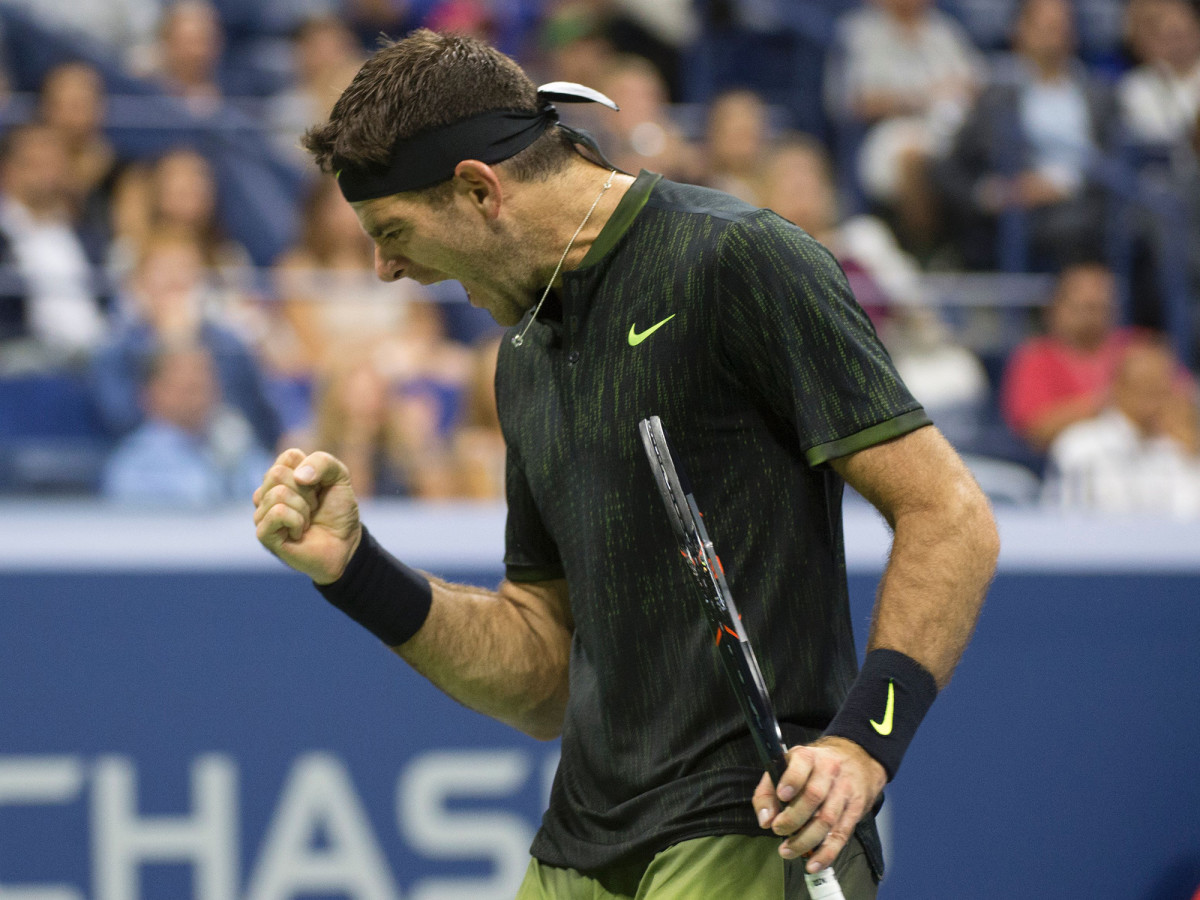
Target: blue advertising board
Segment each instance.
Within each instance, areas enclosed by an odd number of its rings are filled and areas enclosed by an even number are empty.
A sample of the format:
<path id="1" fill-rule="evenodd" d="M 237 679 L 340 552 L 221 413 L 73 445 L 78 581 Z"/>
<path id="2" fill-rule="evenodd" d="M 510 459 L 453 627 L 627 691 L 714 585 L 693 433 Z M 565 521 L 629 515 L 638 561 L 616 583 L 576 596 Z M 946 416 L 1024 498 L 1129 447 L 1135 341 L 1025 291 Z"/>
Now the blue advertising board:
<path id="1" fill-rule="evenodd" d="M 557 764 L 557 744 L 536 742 L 450 701 L 317 595 L 307 582 L 257 550 L 241 513 L 204 519 L 122 516 L 98 509 L 9 509 L 0 512 L 0 759 L 0 898 L 7 900 L 278 900 L 300 898 L 439 900 L 512 897 Z M 975 638 L 952 684 L 931 711 L 888 795 L 888 898 L 1188 898 L 1200 883 L 1200 544 L 1196 529 L 1001 519 L 1007 551 Z M 416 562 L 454 580 L 489 585 L 499 580 L 497 537 L 474 539 L 502 523 L 502 512 L 409 509 L 369 513 L 376 533 L 391 546 L 413 545 Z M 887 540 L 877 521 L 850 515 L 847 527 L 855 624 L 862 643 Z M 1052 534 L 1061 550 L 1045 551 Z"/>

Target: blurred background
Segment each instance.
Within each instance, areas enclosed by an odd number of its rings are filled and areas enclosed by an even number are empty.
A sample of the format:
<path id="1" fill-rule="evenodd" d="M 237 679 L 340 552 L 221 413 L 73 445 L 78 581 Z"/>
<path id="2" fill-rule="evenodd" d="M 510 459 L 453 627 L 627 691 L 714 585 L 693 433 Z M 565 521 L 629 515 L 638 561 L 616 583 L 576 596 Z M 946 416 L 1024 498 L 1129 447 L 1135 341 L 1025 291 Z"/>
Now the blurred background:
<path id="1" fill-rule="evenodd" d="M 331 450 L 349 463 L 371 527 L 406 560 L 450 578 L 492 585 L 501 578 L 504 450 L 491 391 L 499 329 L 452 283 L 376 282 L 370 244 L 334 185 L 306 162 L 298 138 L 325 115 L 372 47 L 418 26 L 477 33 L 517 58 L 537 81 L 574 80 L 607 92 L 623 110 L 563 110 L 566 120 L 592 131 L 615 163 L 729 191 L 801 225 L 833 250 L 904 377 L 997 505 L 1005 551 L 981 629 L 954 684 L 932 713 L 885 806 L 892 871 L 882 896 L 1192 898 L 1200 882 L 1200 486 L 1200 7 L 1185 0 L 0 0 L 0 899 L 506 898 L 519 882 L 557 753 L 445 701 L 256 546 L 248 497 L 274 453 L 288 445 Z M 888 543 L 877 515 L 850 496 L 845 530 L 860 643 Z"/>

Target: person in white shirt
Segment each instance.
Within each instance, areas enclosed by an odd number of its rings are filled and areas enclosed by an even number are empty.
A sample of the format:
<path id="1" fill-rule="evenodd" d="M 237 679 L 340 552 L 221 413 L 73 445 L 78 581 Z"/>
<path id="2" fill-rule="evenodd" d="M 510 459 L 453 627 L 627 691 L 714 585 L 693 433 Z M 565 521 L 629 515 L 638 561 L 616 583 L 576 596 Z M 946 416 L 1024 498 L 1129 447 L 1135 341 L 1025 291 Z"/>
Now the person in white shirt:
<path id="1" fill-rule="evenodd" d="M 1153 0 L 1149 7 L 1142 43 L 1146 57 L 1139 66 L 1125 75 L 1118 84 L 1118 96 L 1123 122 L 1131 137 L 1139 142 L 1163 144 L 1186 138 L 1200 111 L 1200 13 L 1186 0 Z"/>
<path id="2" fill-rule="evenodd" d="M 937 210 L 925 167 L 943 154 L 986 78 L 986 61 L 963 28 L 952 18 L 936 8 L 932 0 L 870 0 L 838 21 L 837 34 L 827 61 L 824 102 L 832 118 L 843 123 L 856 123 L 863 131 L 857 162 L 859 179 L 869 200 L 892 211 L 902 240 L 917 247 L 929 243 L 937 226 Z"/>
<path id="3" fill-rule="evenodd" d="M 25 125 L 10 131 L 0 152 L 0 261 L 5 267 L 7 289 L 2 292 L 13 332 L 7 337 L 23 337 L 34 341 L 48 356 L 69 358 L 92 350 L 104 336 L 108 327 L 100 304 L 93 269 L 71 215 L 68 155 L 60 134 L 45 125 Z"/>
<path id="4" fill-rule="evenodd" d="M 1159 343 L 1146 340 L 1132 344 L 1123 357 L 1114 380 L 1110 405 L 1096 417 L 1068 427 L 1051 443 L 1044 499 L 1049 506 L 1112 514 L 1155 514 L 1200 519 L 1200 444 L 1193 384 L 1181 385 L 1179 365 L 1170 350 Z"/>

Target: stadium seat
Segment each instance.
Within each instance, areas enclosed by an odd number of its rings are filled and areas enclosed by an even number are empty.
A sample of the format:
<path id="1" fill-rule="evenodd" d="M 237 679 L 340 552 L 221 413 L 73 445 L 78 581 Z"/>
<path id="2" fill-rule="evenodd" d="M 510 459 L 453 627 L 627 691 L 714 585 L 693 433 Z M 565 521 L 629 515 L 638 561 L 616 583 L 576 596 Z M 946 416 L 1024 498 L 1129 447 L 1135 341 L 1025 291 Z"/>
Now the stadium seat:
<path id="1" fill-rule="evenodd" d="M 0 458 L 5 462 L 0 468 L 0 493 L 89 494 L 96 490 L 110 443 L 94 413 L 82 376 L 59 374 L 38 374 L 0 379 Z"/>

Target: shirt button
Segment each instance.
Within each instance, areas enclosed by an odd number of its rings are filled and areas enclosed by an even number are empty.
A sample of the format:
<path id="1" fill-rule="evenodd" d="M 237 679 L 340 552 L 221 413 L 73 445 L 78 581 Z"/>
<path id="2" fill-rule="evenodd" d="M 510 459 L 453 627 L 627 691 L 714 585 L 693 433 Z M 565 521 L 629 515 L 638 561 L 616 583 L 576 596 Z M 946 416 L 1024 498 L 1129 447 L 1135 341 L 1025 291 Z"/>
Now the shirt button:
<path id="1" fill-rule="evenodd" d="M 575 365 L 579 360 L 581 355 L 578 350 L 572 350 L 568 355 L 567 360 L 569 365 Z"/>

